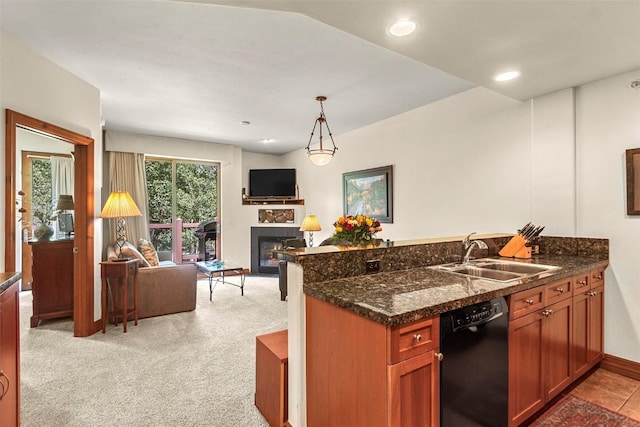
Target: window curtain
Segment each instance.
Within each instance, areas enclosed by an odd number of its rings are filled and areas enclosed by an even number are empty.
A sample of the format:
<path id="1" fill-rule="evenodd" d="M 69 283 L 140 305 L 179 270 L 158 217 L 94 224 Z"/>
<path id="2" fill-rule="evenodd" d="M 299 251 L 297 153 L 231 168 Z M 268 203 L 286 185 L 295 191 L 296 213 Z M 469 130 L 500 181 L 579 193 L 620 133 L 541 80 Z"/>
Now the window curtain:
<path id="1" fill-rule="evenodd" d="M 148 221 L 148 202 L 145 169 L 144 154 L 136 153 L 109 152 L 109 191 L 128 191 L 142 214 L 140 217 L 131 217 L 125 218 L 126 223 L 125 228 L 127 240 L 136 246 L 140 237 L 149 240 Z M 109 244 L 115 242 L 116 236 L 116 228 L 115 219 L 109 220 Z"/>
<path id="2" fill-rule="evenodd" d="M 74 159 L 70 157 L 50 156 L 52 183 L 52 204 L 55 208 L 57 204 L 58 198 L 61 195 L 74 195 Z"/>

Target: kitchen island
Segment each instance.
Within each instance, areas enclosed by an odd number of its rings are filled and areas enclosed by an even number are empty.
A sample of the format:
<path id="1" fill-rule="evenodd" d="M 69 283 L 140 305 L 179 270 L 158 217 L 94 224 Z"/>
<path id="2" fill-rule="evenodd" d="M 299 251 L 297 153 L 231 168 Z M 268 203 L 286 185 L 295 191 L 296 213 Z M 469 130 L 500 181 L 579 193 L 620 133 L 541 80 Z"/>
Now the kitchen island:
<path id="1" fill-rule="evenodd" d="M 429 419 L 431 424 L 438 424 L 437 394 L 438 374 L 438 327 L 440 313 L 500 296 L 508 296 L 544 287 L 549 283 L 572 282 L 595 271 L 603 272 L 608 262 L 608 241 L 604 239 L 545 237 L 541 244 L 541 255 L 520 262 L 549 264 L 560 268 L 532 277 L 506 282 L 498 282 L 441 271 L 429 267 L 453 261 L 460 256 L 461 237 L 389 244 L 385 242 L 373 249 L 316 248 L 282 252 L 281 256 L 288 260 L 289 294 L 289 361 L 290 373 L 289 420 L 292 426 L 340 425 L 410 425 L 419 420 Z M 473 254 L 484 257 L 497 256 L 497 252 L 510 239 L 511 235 L 485 235 L 476 237 L 488 243 L 489 249 Z M 546 401 L 543 397 L 512 417 L 515 425 Z M 379 260 L 380 273 L 364 275 L 367 260 Z M 540 301 L 531 302 L 531 309 L 546 309 L 546 293 L 540 293 Z M 531 315 L 540 320 L 544 316 L 532 310 Z M 563 290 L 562 299 L 573 294 Z M 542 322 L 536 326 L 542 334 Z M 552 302 L 552 288 L 547 292 Z"/>

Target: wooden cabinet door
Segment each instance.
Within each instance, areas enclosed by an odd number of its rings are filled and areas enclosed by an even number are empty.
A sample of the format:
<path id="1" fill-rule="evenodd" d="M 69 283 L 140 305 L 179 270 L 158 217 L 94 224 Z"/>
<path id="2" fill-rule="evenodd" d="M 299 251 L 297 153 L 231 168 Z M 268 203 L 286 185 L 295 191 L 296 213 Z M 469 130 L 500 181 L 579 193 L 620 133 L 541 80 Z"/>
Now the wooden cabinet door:
<path id="1" fill-rule="evenodd" d="M 580 294 L 575 294 L 573 298 L 573 311 L 572 364 L 573 378 L 577 378 L 585 373 L 590 369 L 588 344 L 589 342 L 589 307 L 591 300 L 589 293 L 589 288 L 581 290 Z"/>
<path id="2" fill-rule="evenodd" d="M 543 333 L 544 339 L 543 360 L 545 376 L 545 398 L 547 402 L 558 394 L 572 382 L 572 360 L 571 356 L 572 350 L 572 344 L 571 340 L 572 330 L 572 301 L 570 297 L 546 307 L 543 313 L 545 317 L 543 321 Z"/>
<path id="3" fill-rule="evenodd" d="M 33 307 L 33 314 L 31 318 L 31 327 L 37 327 L 40 320 L 68 317 L 73 317 L 74 265 L 73 240 L 59 240 L 57 241 L 32 242 L 33 258 L 33 281 L 32 285 Z"/>
<path id="4" fill-rule="evenodd" d="M 590 292 L 589 297 L 588 339 L 588 363 L 590 367 L 593 366 L 601 360 L 603 356 L 603 332 L 604 310 L 604 286 L 598 286 Z"/>
<path id="5" fill-rule="evenodd" d="M 435 351 L 430 351 L 396 364 L 388 366 L 388 378 L 387 427 L 425 427 L 430 426 L 439 427 L 439 362 L 435 357 Z"/>
<path id="6" fill-rule="evenodd" d="M 337 426 L 354 426 L 383 427 L 386 423 L 387 387 L 387 328 L 383 325 L 328 303 L 306 295 L 306 376 L 307 426 L 312 427 Z"/>
<path id="7" fill-rule="evenodd" d="M 18 426 L 19 416 L 19 331 L 18 327 L 19 321 L 19 308 L 18 283 L 16 282 L 0 295 L 0 410 L 0 426 Z"/>
<path id="8" fill-rule="evenodd" d="M 544 406 L 545 399 L 542 356 L 544 347 L 543 322 L 543 315 L 538 311 L 511 321 L 509 327 L 509 415 L 510 425 L 518 425 L 538 410 Z"/>

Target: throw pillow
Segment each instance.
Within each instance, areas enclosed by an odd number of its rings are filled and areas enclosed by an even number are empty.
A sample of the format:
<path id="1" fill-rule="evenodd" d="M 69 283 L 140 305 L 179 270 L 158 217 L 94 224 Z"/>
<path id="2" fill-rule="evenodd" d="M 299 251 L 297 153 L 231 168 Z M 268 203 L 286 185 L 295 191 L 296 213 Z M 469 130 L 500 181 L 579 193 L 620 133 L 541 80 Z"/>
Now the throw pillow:
<path id="1" fill-rule="evenodd" d="M 152 266 L 159 266 L 159 261 L 158 256 L 155 248 L 150 242 L 145 239 L 140 238 L 138 242 L 138 248 L 144 257 L 148 262 Z"/>
<path id="2" fill-rule="evenodd" d="M 137 249 L 134 245 L 129 242 L 125 242 L 125 243 L 122 249 L 122 253 L 124 257 L 135 259 L 138 259 L 141 267 L 150 267 L 150 264 L 145 258 Z"/>

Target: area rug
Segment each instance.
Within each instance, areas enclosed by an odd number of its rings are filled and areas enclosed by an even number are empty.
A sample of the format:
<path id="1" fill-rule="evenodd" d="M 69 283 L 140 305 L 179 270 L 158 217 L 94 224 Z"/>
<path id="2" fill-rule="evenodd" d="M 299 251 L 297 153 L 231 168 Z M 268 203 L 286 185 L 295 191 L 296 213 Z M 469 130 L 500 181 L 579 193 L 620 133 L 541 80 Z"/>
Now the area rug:
<path id="1" fill-rule="evenodd" d="M 634 420 L 625 416 L 571 395 L 568 395 L 558 402 L 529 427 L 582 427 L 586 426 L 601 427 L 640 427 L 640 422 Z"/>

